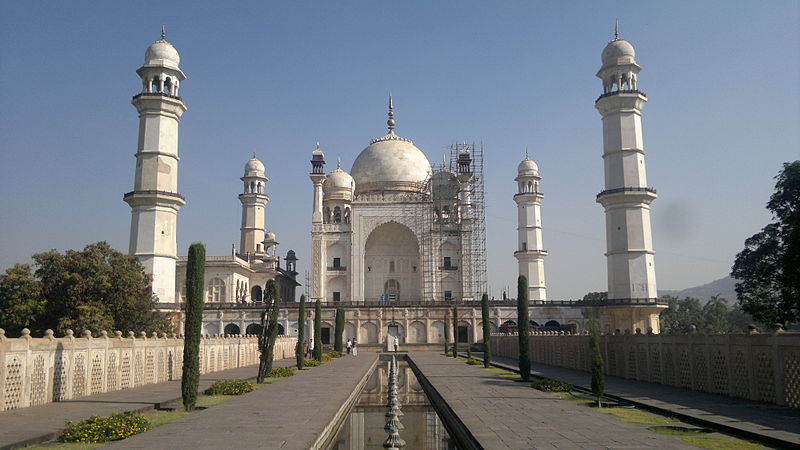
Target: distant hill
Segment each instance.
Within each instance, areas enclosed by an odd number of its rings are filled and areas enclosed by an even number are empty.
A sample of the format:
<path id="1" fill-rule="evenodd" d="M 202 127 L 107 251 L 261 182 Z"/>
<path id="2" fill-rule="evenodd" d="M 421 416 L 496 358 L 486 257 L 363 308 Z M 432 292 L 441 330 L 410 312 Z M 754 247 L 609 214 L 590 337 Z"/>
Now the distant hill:
<path id="1" fill-rule="evenodd" d="M 736 294 L 734 289 L 735 285 L 735 280 L 728 276 L 703 285 L 680 290 L 658 290 L 659 297 L 668 295 L 676 297 L 681 299 L 685 297 L 694 297 L 699 299 L 704 303 L 708 301 L 712 295 L 719 295 L 727 300 L 730 306 L 736 302 Z"/>

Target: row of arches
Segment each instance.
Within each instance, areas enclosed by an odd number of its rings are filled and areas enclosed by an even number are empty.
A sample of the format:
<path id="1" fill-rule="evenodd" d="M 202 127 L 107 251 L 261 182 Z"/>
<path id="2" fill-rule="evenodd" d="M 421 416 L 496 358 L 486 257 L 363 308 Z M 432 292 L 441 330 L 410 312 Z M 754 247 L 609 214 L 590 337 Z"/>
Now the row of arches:
<path id="1" fill-rule="evenodd" d="M 178 81 L 175 77 L 166 76 L 162 78 L 159 74 L 151 78 L 145 78 L 143 81 L 143 89 L 145 93 L 161 93 L 176 96 L 178 96 Z"/>
<path id="2" fill-rule="evenodd" d="M 248 193 L 252 193 L 263 194 L 263 184 L 261 181 L 255 182 L 257 181 L 251 181 L 249 183 L 247 182 L 246 181 L 244 187 L 246 195 Z"/>
<path id="3" fill-rule="evenodd" d="M 350 223 L 351 219 L 351 209 L 348 205 L 343 208 L 339 206 L 332 208 L 326 206 L 324 209 L 323 220 L 324 223 Z"/>
<path id="4" fill-rule="evenodd" d="M 229 323 L 225 325 L 222 332 L 219 331 L 219 324 L 217 323 L 211 322 L 204 324 L 203 329 L 205 335 L 212 335 L 223 333 L 227 335 L 238 335 L 242 334 L 257 335 L 262 333 L 263 329 L 259 323 L 252 323 L 246 326 L 244 333 L 243 334 L 239 324 L 233 323 Z M 278 335 L 283 335 L 286 333 L 283 325 L 279 323 L 278 326 Z"/>

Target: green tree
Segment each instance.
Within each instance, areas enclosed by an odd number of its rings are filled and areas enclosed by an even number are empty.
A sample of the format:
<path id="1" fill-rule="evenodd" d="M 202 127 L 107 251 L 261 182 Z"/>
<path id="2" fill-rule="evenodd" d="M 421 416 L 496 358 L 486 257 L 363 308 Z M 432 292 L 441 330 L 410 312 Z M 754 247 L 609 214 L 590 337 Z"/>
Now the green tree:
<path id="1" fill-rule="evenodd" d="M 735 289 L 741 308 L 759 322 L 770 325 L 778 323 L 787 324 L 800 320 L 800 160 L 783 164 L 783 170 L 775 177 L 776 181 L 775 190 L 767 204 L 767 209 L 773 214 L 773 222 L 745 241 L 745 247 L 736 257 L 730 275 L 737 280 Z"/>
<path id="2" fill-rule="evenodd" d="M 517 295 L 518 329 L 519 359 L 518 358 L 519 369 L 519 373 L 523 381 L 529 381 L 530 377 L 531 362 L 529 352 L 530 326 L 528 296 L 528 282 L 526 276 L 520 275 L 518 278 Z"/>
<path id="3" fill-rule="evenodd" d="M 344 308 L 340 307 L 336 307 L 335 328 L 335 333 L 334 350 L 342 354 L 343 348 L 343 338 L 345 313 Z"/>
<path id="4" fill-rule="evenodd" d="M 18 337 L 23 328 L 28 328 L 36 335 L 40 335 L 44 330 L 42 326 L 42 316 L 45 310 L 46 302 L 42 296 L 40 282 L 34 278 L 31 266 L 26 264 L 18 264 L 7 269 L 5 274 L 0 275 L 0 327 L 4 328 L 8 337 Z"/>
<path id="5" fill-rule="evenodd" d="M 305 356 L 305 307 L 306 300 L 305 295 L 301 295 L 298 313 L 298 337 L 295 352 L 297 368 L 298 370 L 302 370 Z"/>
<path id="6" fill-rule="evenodd" d="M 605 292 L 590 292 L 584 295 L 582 299 L 584 301 L 602 301 L 607 300 L 607 292 L 603 291 Z"/>
<path id="7" fill-rule="evenodd" d="M 321 362 L 322 358 L 323 351 L 322 347 L 323 345 L 321 337 L 322 335 L 321 319 L 322 313 L 321 306 L 321 302 L 318 298 L 315 302 L 314 329 L 314 339 L 315 341 L 313 353 L 314 359 Z"/>
<path id="8" fill-rule="evenodd" d="M 34 275 L 41 281 L 41 294 L 47 304 L 41 318 L 41 326 L 62 333 L 68 328 L 78 331 L 86 329 L 96 333 L 103 329 L 114 329 L 132 331 L 172 331 L 167 316 L 154 310 L 157 299 L 151 294 L 151 277 L 144 273 L 144 268 L 136 257 L 113 250 L 105 241 L 87 245 L 82 251 L 69 250 L 62 254 L 54 250 L 33 255 L 37 268 Z"/>
<path id="9" fill-rule="evenodd" d="M 731 330 L 731 325 L 729 321 L 730 317 L 730 309 L 727 303 L 727 300 L 718 295 L 714 295 L 703 307 L 703 319 L 705 326 L 705 331 L 709 333 L 725 333 Z"/>
<path id="10" fill-rule="evenodd" d="M 444 355 L 449 356 L 450 327 L 449 314 L 449 310 L 446 309 L 445 312 L 444 327 L 443 325 L 444 331 Z"/>
<path id="11" fill-rule="evenodd" d="M 204 282 L 205 248 L 202 243 L 193 243 L 189 249 L 186 270 L 186 313 L 184 341 L 184 349 L 181 388 L 183 404 L 186 411 L 192 411 L 195 407 L 199 382 L 199 350 L 203 310 L 203 292 Z"/>
<path id="12" fill-rule="evenodd" d="M 483 351 L 484 349 L 483 359 L 484 367 L 490 367 L 491 361 L 491 344 L 490 340 L 491 336 L 491 326 L 489 308 L 489 298 L 487 293 L 483 293 L 481 301 L 481 306 L 483 342 Z"/>
<path id="13" fill-rule="evenodd" d="M 601 407 L 601 398 L 604 392 L 605 385 L 604 372 L 604 364 L 600 344 L 600 335 L 599 326 L 596 320 L 592 319 L 589 324 L 590 328 L 589 344 L 592 359 L 591 366 L 591 388 L 592 392 L 597 398 L 598 407 Z"/>
<path id="14" fill-rule="evenodd" d="M 452 319 L 453 335 L 454 337 L 453 341 L 454 343 L 452 351 L 452 357 L 457 359 L 458 343 L 458 316 L 457 307 L 453 305 L 452 311 L 453 315 Z"/>
<path id="15" fill-rule="evenodd" d="M 278 320 L 281 302 L 280 292 L 277 280 L 271 279 L 266 283 L 265 295 L 264 299 L 269 308 L 269 319 L 266 328 L 262 334 L 265 337 L 260 341 L 261 347 L 260 369 L 257 378 L 257 383 L 263 383 L 267 374 L 271 371 L 274 359 L 274 348 L 278 333 Z"/>
<path id="16" fill-rule="evenodd" d="M 668 296 L 663 298 L 668 300 L 668 308 L 660 313 L 660 325 L 663 330 L 668 330 L 673 333 L 690 333 L 696 331 L 702 331 L 706 329 L 706 323 L 704 313 L 699 299 L 691 297 L 687 297 L 682 300 Z"/>

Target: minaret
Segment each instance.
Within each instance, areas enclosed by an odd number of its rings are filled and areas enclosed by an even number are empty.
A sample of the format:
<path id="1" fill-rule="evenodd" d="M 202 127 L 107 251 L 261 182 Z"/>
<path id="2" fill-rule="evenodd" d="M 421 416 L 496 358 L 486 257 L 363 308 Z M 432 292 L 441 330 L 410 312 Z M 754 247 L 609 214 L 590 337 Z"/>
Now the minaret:
<path id="1" fill-rule="evenodd" d="M 544 267 L 544 258 L 548 253 L 542 247 L 541 202 L 544 196 L 539 190 L 540 177 L 537 164 L 529 159 L 526 150 L 526 158 L 518 165 L 518 174 L 515 180 L 518 184 L 518 193 L 513 196 L 518 208 L 518 249 L 514 254 L 519 264 L 519 274 L 526 276 L 528 283 L 528 300 L 546 301 L 546 289 Z"/>
<path id="2" fill-rule="evenodd" d="M 311 165 L 313 169 L 309 175 L 313 185 L 312 235 L 312 271 L 310 297 L 310 301 L 315 301 L 319 299 L 324 301 L 323 283 L 324 267 L 324 257 L 322 244 L 323 234 L 322 225 L 323 227 L 323 185 L 326 180 L 324 154 L 317 141 L 316 149 L 312 153 Z"/>
<path id="3" fill-rule="evenodd" d="M 185 199 L 177 193 L 178 175 L 178 129 L 180 118 L 188 107 L 178 95 L 180 82 L 186 77 L 179 67 L 180 57 L 175 48 L 165 40 L 165 32 L 162 27 L 161 39 L 150 45 L 146 51 L 144 65 L 136 71 L 142 80 L 142 91 L 131 99 L 139 115 L 139 127 L 134 190 L 124 195 L 124 200 L 132 209 L 130 241 L 130 253 L 138 257 L 147 272 L 153 276 L 152 291 L 162 303 L 175 301 L 175 276 L 177 253 L 176 232 L 177 212 L 185 203 Z"/>
<path id="4" fill-rule="evenodd" d="M 638 74 L 642 68 L 635 62 L 635 51 L 631 44 L 619 37 L 618 25 L 614 40 L 610 41 L 602 52 L 602 66 L 596 76 L 602 79 L 603 93 L 597 100 L 595 106 L 601 114 L 603 123 L 603 153 L 605 180 L 605 189 L 597 195 L 596 201 L 604 207 L 606 218 L 608 289 L 609 305 L 654 304 L 657 294 L 650 220 L 650 203 L 657 197 L 656 191 L 647 185 L 641 118 L 641 111 L 647 100 L 645 94 L 637 89 Z M 645 316 L 646 310 L 622 312 L 616 320 L 617 328 L 632 330 L 639 327 L 644 332 L 649 326 L 658 332 L 658 316 Z"/>
<path id="5" fill-rule="evenodd" d="M 239 199 L 242 204 L 241 234 L 239 254 L 260 256 L 266 253 L 263 242 L 265 238 L 265 207 L 270 198 L 264 193 L 267 180 L 263 163 L 256 158 L 254 153 L 252 158 L 245 164 L 244 175 L 241 179 L 244 185 L 243 193 L 239 195 Z"/>

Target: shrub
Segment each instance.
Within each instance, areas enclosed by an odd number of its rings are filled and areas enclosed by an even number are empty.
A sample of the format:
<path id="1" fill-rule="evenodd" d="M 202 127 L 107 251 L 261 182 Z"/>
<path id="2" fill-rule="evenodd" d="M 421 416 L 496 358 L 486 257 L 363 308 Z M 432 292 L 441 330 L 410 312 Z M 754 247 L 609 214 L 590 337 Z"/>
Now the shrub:
<path id="1" fill-rule="evenodd" d="M 267 374 L 268 377 L 272 377 L 277 378 L 294 376 L 295 372 L 292 367 L 278 367 L 270 370 Z"/>
<path id="2" fill-rule="evenodd" d="M 483 365 L 483 362 L 478 360 L 474 358 L 468 358 L 466 362 L 470 365 Z"/>
<path id="3" fill-rule="evenodd" d="M 306 359 L 304 362 L 304 367 L 316 367 L 320 365 L 322 363 L 321 362 L 314 359 Z"/>
<path id="4" fill-rule="evenodd" d="M 124 439 L 130 436 L 147 431 L 152 425 L 143 415 L 128 411 L 108 416 L 93 416 L 76 423 L 66 421 L 66 428 L 60 437 L 61 442 L 82 443 L 90 443 L 114 441 Z"/>
<path id="5" fill-rule="evenodd" d="M 241 395 L 253 391 L 254 388 L 252 384 L 244 380 L 223 380 L 215 382 L 204 392 L 208 395 Z"/>
<path id="6" fill-rule="evenodd" d="M 338 358 L 342 356 L 342 353 L 338 351 L 332 351 L 327 354 L 332 358 Z"/>
<path id="7" fill-rule="evenodd" d="M 193 243 L 189 249 L 186 271 L 186 312 L 182 375 L 181 384 L 182 402 L 186 411 L 192 411 L 195 406 L 199 382 L 199 350 L 203 311 L 203 297 L 205 265 L 205 246 L 200 243 Z"/>
<path id="8" fill-rule="evenodd" d="M 538 380 L 531 383 L 531 387 L 546 392 L 568 392 L 572 389 L 572 385 L 568 383 L 550 379 L 544 379 Z"/>
<path id="9" fill-rule="evenodd" d="M 321 355 L 321 362 L 329 362 L 333 360 L 335 358 L 328 353 Z"/>

